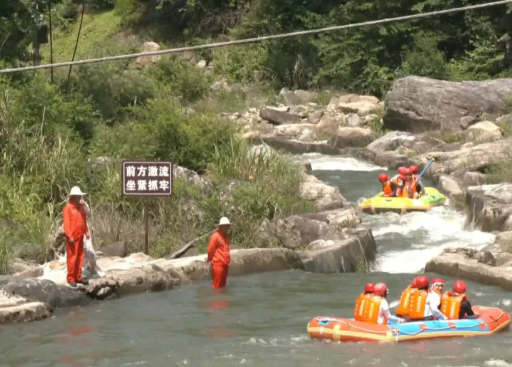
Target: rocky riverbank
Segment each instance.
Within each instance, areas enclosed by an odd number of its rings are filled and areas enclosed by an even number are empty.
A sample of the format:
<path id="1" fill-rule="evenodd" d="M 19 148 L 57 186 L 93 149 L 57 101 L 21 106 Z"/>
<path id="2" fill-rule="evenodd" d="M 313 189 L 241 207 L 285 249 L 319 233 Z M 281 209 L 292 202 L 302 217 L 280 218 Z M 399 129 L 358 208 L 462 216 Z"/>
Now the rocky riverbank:
<path id="1" fill-rule="evenodd" d="M 512 218 L 512 185 L 508 183 L 507 166 L 512 159 L 512 79 L 501 79 L 478 82 L 451 82 L 411 76 L 396 81 L 383 102 L 372 96 L 345 95 L 332 97 L 325 107 L 314 102 L 317 96 L 311 92 L 282 90 L 281 95 L 282 105 L 268 106 L 260 110 L 254 109 L 225 117 L 244 126 L 244 137 L 253 142 L 263 141 L 271 146 L 297 153 L 318 153 L 334 155 L 345 155 L 369 161 L 392 169 L 413 164 L 423 168 L 432 157 L 436 161 L 425 174 L 450 198 L 451 204 L 466 211 L 469 226 L 489 232 L 500 232 L 493 247 L 479 253 L 456 252 L 453 248 L 428 263 L 426 269 L 442 274 L 464 277 L 478 281 L 489 282 L 488 272 L 494 272 L 497 277 L 492 284 L 503 285 L 506 269 L 504 261 L 512 247 Z M 484 185 L 492 180 L 496 185 Z M 494 172 L 501 165 L 498 174 Z"/>
<path id="2" fill-rule="evenodd" d="M 362 226 L 356 210 L 340 193 L 338 189 L 325 184 L 314 177 L 304 173 L 304 181 L 301 188 L 301 195 L 313 204 L 316 209 L 314 213 L 293 215 L 281 220 L 267 220 L 262 223 L 255 244 L 258 248 L 232 250 L 232 261 L 230 272 L 232 276 L 292 269 L 323 273 L 367 271 L 376 258 L 376 246 L 371 230 Z M 197 280 L 203 280 L 211 277 L 209 264 L 205 261 L 206 255 L 190 256 L 174 259 L 154 259 L 141 253 L 124 256 L 125 248 L 120 245 L 117 251 L 101 253 L 97 263 L 106 274 L 103 278 L 91 279 L 89 284 L 74 290 L 67 285 L 65 275 L 65 258 L 58 259 L 43 265 L 35 266 L 18 261 L 14 267 L 18 272 L 11 276 L 0 277 L 0 322 L 20 322 L 38 320 L 48 317 L 54 309 L 87 304 L 95 300 L 103 300 L 135 293 L 169 290 L 178 285 Z M 201 187 L 209 185 L 206 179 L 187 169 L 175 167 L 174 175 Z M 281 248 L 268 248 L 270 237 L 279 239 Z M 264 146 L 254 149 L 263 152 L 271 148 Z M 117 253 L 122 256 L 105 256 Z"/>

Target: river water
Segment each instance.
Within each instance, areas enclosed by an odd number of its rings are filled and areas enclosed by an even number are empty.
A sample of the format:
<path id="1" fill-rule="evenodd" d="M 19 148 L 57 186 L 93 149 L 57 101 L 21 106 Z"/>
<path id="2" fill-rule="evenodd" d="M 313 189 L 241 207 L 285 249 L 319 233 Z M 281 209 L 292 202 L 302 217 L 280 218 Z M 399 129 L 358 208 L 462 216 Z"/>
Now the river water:
<path id="1" fill-rule="evenodd" d="M 371 274 L 315 274 L 293 271 L 230 278 L 226 291 L 215 292 L 206 281 L 180 287 L 170 292 L 137 295 L 114 301 L 98 303 L 86 308 L 60 311 L 51 319 L 33 323 L 0 327 L 0 366 L 179 366 L 204 366 L 219 367 L 244 365 L 260 367 L 283 366 L 418 366 L 421 358 L 421 366 L 512 366 L 512 335 L 508 332 L 487 337 L 416 342 L 391 345 L 372 343 L 328 343 L 309 340 L 305 326 L 315 316 L 348 316 L 352 314 L 355 300 L 367 281 L 385 281 L 390 288 L 390 301 L 396 300 L 416 272 L 420 271 L 428 260 L 450 246 L 474 246 L 480 248 L 493 241 L 493 234 L 464 230 L 464 219 L 460 213 L 443 208 L 428 214 L 365 216 L 363 220 L 373 228 L 379 251 L 378 260 Z M 354 202 L 361 197 L 372 195 L 380 187 L 376 179 L 381 168 L 351 159 L 309 155 L 316 177 L 340 187 L 345 197 Z M 473 304 L 497 306 L 512 312 L 512 295 L 498 288 L 468 282 L 468 293 Z M 450 285 L 454 279 L 445 279 Z"/>

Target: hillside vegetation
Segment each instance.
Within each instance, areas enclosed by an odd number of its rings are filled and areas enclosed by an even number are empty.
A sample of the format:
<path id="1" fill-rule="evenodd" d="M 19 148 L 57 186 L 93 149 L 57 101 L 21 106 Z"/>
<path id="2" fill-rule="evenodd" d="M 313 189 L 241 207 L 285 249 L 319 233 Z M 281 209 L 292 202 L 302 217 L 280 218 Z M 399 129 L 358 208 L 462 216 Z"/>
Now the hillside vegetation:
<path id="1" fill-rule="evenodd" d="M 263 219 L 312 210 L 308 203 L 297 199 L 301 180 L 299 169 L 281 156 L 273 155 L 266 159 L 250 153 L 251 149 L 237 138 L 237 127 L 218 118 L 220 112 L 241 110 L 255 103 L 274 102 L 279 88 L 326 89 L 383 96 L 395 78 L 411 74 L 451 80 L 477 80 L 512 76 L 512 15 L 510 6 L 393 24 L 200 52 L 188 56 L 164 57 L 150 67 L 138 68 L 129 60 L 74 67 L 68 84 L 68 68 L 55 69 L 51 85 L 49 71 L 8 75 L 0 80 L 0 268 L 5 272 L 12 257 L 44 261 L 52 257 L 52 236 L 59 224 L 61 208 L 70 187 L 77 184 L 87 193 L 93 207 L 96 246 L 119 240 L 128 241 L 132 250 L 140 250 L 143 243 L 142 222 L 144 200 L 122 198 L 120 191 L 119 158 L 165 159 L 208 176 L 213 185 L 202 190 L 182 180 L 177 180 L 174 198 L 149 200 L 152 226 L 152 256 L 161 256 L 211 229 L 221 215 L 229 215 L 237 229 L 234 242 L 237 246 L 250 247 Z M 84 9 L 80 0 L 53 0 L 51 4 L 54 61 L 67 61 L 72 57 L 83 8 L 84 18 L 76 59 L 141 51 L 144 41 L 157 41 L 163 48 L 258 36 L 358 22 L 481 3 L 486 1 L 386 0 L 305 2 L 293 0 L 86 0 Z M 32 64 L 31 45 L 35 31 L 33 1 L 13 0 L 0 3 L 0 67 Z M 222 79 L 238 86 L 230 91 L 211 91 L 213 81 Z M 41 47 L 42 63 L 50 63 L 50 44 Z M 206 60 L 211 67 L 206 71 L 195 66 L 190 60 Z M 47 0 L 42 0 L 42 23 L 48 23 Z"/>

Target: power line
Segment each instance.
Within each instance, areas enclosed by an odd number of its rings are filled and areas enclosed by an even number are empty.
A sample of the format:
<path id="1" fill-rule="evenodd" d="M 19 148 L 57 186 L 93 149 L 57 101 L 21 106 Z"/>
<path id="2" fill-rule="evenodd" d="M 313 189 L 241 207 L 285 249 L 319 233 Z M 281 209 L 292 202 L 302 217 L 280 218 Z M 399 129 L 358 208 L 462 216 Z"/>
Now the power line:
<path id="1" fill-rule="evenodd" d="M 29 71 L 75 65 L 79 65 L 143 57 L 178 53 L 183 52 L 217 48 L 226 46 L 255 43 L 263 42 L 263 41 L 323 33 L 337 30 L 341 30 L 383 24 L 423 18 L 484 8 L 512 3 L 512 0 L 502 0 L 485 4 L 473 5 L 425 13 L 384 19 L 324 28 L 281 34 L 238 40 L 192 46 L 156 51 L 144 52 L 132 54 L 112 56 L 107 57 L 49 64 L 0 70 L 0 74 Z"/>

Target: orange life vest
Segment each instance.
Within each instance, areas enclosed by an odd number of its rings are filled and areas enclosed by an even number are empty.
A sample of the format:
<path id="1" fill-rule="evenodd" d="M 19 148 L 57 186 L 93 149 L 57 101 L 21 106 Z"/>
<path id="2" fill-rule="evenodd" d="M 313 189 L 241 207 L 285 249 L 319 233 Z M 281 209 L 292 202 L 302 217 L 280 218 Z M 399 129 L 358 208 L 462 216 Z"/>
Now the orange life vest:
<path id="1" fill-rule="evenodd" d="M 444 315 L 450 319 L 459 319 L 459 315 L 462 301 L 467 300 L 467 296 L 464 294 L 457 296 L 453 295 L 452 293 L 448 291 L 443 296 L 442 300 L 441 311 Z"/>
<path id="2" fill-rule="evenodd" d="M 383 185 L 383 187 L 384 195 L 388 196 L 393 194 L 393 190 L 390 181 Z"/>
<path id="3" fill-rule="evenodd" d="M 359 297 L 357 298 L 354 313 L 354 318 L 356 321 L 360 321 L 364 322 L 366 320 L 368 313 L 369 306 L 372 298 L 373 294 L 369 294 L 361 293 Z"/>
<path id="4" fill-rule="evenodd" d="M 399 305 L 397 308 L 396 313 L 397 316 L 408 316 L 410 311 L 410 304 L 412 295 L 417 291 L 417 288 L 413 288 L 412 289 L 410 285 L 402 292 Z"/>
<path id="5" fill-rule="evenodd" d="M 426 300 L 427 300 L 428 292 L 423 290 L 418 290 L 412 294 L 410 299 L 409 316 L 412 320 L 419 319 L 423 319 L 425 314 Z"/>
<path id="6" fill-rule="evenodd" d="M 409 198 L 410 196 L 410 189 L 407 183 L 405 183 L 404 186 L 400 187 L 397 188 L 396 195 L 398 197 L 402 197 Z"/>
<path id="7" fill-rule="evenodd" d="M 411 194 L 411 198 L 413 198 L 417 191 L 416 184 L 414 184 L 414 179 L 407 184 L 407 185 L 409 189 L 409 193 Z"/>
<path id="8" fill-rule="evenodd" d="M 382 301 L 382 297 L 378 296 L 374 296 L 370 298 L 370 299 L 366 321 L 366 322 L 374 324 L 378 324 L 380 305 Z M 384 315 L 384 324 L 387 324 L 387 319 Z"/>

